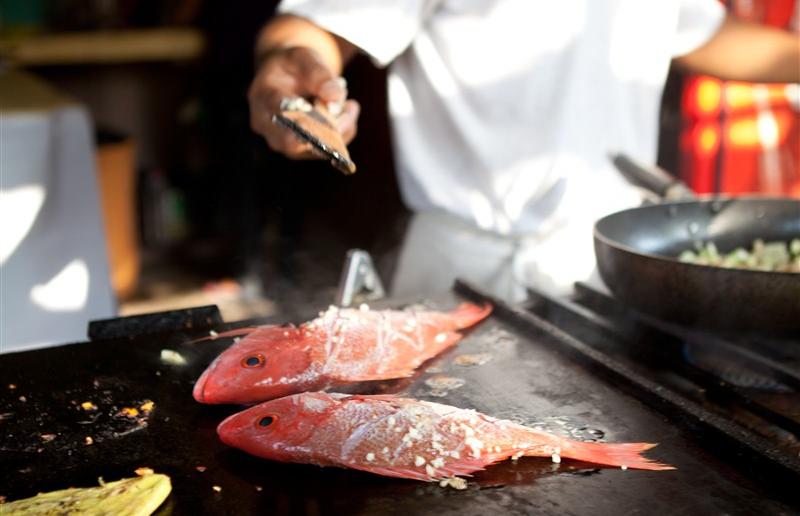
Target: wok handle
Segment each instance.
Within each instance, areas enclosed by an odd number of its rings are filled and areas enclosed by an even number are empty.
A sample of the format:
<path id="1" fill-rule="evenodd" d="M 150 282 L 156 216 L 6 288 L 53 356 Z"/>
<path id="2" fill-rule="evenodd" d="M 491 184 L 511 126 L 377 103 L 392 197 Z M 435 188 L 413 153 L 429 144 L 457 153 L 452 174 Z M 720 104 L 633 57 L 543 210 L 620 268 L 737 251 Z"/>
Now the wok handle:
<path id="1" fill-rule="evenodd" d="M 636 161 L 623 153 L 610 153 L 609 157 L 615 166 L 630 183 L 654 193 L 665 200 L 678 200 L 695 199 L 696 195 L 681 181 L 672 176 L 667 172 L 654 165 L 646 165 Z"/>

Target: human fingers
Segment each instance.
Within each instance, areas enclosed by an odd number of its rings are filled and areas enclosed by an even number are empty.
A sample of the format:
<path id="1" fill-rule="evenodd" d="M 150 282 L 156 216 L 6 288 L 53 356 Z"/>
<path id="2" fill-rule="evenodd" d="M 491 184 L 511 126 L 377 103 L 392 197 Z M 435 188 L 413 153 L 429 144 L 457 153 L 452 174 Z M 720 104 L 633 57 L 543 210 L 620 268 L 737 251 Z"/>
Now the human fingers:
<path id="1" fill-rule="evenodd" d="M 356 101 L 351 99 L 346 101 L 342 111 L 336 120 L 344 142 L 345 144 L 349 144 L 353 140 L 357 133 L 357 124 L 360 111 L 360 104 Z"/>

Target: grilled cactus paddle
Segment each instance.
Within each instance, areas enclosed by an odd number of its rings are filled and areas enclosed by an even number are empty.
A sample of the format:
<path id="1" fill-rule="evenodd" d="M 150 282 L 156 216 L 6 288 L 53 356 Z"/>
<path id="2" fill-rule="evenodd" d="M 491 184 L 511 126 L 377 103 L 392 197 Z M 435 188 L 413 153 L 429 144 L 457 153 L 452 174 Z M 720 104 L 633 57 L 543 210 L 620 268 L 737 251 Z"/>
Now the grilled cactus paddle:
<path id="1" fill-rule="evenodd" d="M 0 505 L 0 513 L 4 516 L 26 516 L 71 514 L 92 515 L 113 514 L 117 516 L 148 516 L 158 508 L 171 492 L 170 478 L 163 474 L 149 474 L 144 476 L 124 479 L 89 488 L 72 488 L 39 494 L 33 497 Z"/>

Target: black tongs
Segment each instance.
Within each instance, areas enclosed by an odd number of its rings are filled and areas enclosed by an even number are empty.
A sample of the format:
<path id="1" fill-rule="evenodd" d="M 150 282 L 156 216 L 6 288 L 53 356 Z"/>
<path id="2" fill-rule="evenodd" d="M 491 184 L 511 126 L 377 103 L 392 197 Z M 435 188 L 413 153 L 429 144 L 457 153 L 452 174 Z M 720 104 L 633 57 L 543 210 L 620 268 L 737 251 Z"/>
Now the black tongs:
<path id="1" fill-rule="evenodd" d="M 290 130 L 301 139 L 311 144 L 312 148 L 325 158 L 329 159 L 332 165 L 347 175 L 355 173 L 356 167 L 350 156 L 341 134 L 327 106 L 322 102 L 318 100 L 309 101 L 302 97 L 284 98 L 280 107 L 280 113 L 274 115 L 271 121 Z"/>

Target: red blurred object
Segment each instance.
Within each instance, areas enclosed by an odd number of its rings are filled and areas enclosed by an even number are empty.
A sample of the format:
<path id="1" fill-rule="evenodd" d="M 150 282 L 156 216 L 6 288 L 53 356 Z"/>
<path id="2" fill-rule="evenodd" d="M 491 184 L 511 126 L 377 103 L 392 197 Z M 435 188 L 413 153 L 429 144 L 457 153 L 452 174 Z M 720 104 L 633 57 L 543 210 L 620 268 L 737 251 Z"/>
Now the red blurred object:
<path id="1" fill-rule="evenodd" d="M 723 81 L 707 76 L 694 76 L 686 79 L 682 102 L 684 125 L 681 136 L 681 177 L 698 193 L 721 192 L 731 194 L 760 193 L 800 197 L 800 84 L 759 84 Z M 736 16 L 755 22 L 800 32 L 800 0 L 734 0 L 728 3 L 729 8 Z"/>

